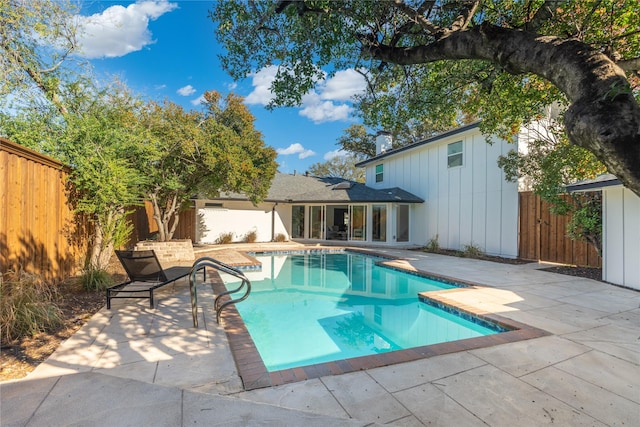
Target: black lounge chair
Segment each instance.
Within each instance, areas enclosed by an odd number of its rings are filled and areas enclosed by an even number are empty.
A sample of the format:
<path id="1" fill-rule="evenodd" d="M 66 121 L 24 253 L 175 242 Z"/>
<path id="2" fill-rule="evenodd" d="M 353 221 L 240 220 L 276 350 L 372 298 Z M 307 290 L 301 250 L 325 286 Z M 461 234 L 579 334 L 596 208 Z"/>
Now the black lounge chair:
<path id="1" fill-rule="evenodd" d="M 107 309 L 111 309 L 111 299 L 118 298 L 148 298 L 150 301 L 150 307 L 154 308 L 154 291 L 163 286 L 172 283 L 179 279 L 189 276 L 192 267 L 172 267 L 166 270 L 162 268 L 153 250 L 133 251 L 128 251 L 115 251 L 117 256 L 127 273 L 129 280 L 123 283 L 111 287 L 106 290 L 107 300 Z M 206 270 L 204 266 L 199 269 L 203 271 L 203 280 L 206 280 Z"/>

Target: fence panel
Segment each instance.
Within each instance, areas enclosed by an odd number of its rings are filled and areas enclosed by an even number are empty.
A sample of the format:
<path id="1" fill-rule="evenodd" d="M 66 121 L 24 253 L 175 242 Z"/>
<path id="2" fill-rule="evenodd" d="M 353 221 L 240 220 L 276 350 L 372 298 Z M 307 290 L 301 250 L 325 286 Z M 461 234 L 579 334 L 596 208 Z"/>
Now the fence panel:
<path id="1" fill-rule="evenodd" d="M 550 213 L 550 205 L 531 192 L 520 192 L 519 197 L 520 214 L 519 223 L 519 258 L 582 266 L 601 267 L 602 261 L 593 247 L 586 242 L 572 240 L 567 236 L 566 229 L 570 216 L 555 215 Z"/>
<path id="2" fill-rule="evenodd" d="M 67 200 L 66 183 L 68 171 L 63 164 L 53 159 L 4 139 L 0 138 L 0 272 L 23 269 L 29 272 L 39 274 L 48 280 L 62 280 L 78 272 L 82 265 L 86 251 L 86 222 L 76 219 Z"/>
<path id="3" fill-rule="evenodd" d="M 150 201 L 145 201 L 144 206 L 135 207 L 133 213 L 127 218 L 132 222 L 134 229 L 130 237 L 127 247 L 133 247 L 138 242 L 144 240 L 153 239 L 158 230 L 157 224 L 153 217 L 153 209 Z M 188 239 L 195 240 L 195 208 L 189 208 L 180 213 L 178 225 L 174 234 L 173 239 L 177 240 L 182 239 Z"/>

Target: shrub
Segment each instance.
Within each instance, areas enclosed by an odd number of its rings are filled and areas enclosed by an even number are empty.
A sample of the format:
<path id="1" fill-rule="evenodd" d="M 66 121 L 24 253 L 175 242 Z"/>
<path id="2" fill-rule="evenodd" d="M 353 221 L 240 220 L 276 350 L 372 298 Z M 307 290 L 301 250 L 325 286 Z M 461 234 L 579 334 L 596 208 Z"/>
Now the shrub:
<path id="1" fill-rule="evenodd" d="M 253 230 L 246 233 L 243 238 L 243 242 L 246 243 L 252 243 L 256 242 L 257 238 L 257 231 L 255 230 Z"/>
<path id="2" fill-rule="evenodd" d="M 485 254 L 484 253 L 482 249 L 476 245 L 472 243 L 463 246 L 462 255 L 465 257 L 473 258 L 477 258 L 481 257 Z"/>
<path id="3" fill-rule="evenodd" d="M 276 242 L 286 242 L 287 240 L 287 239 L 286 235 L 282 233 L 279 233 L 275 235 L 274 240 Z"/>
<path id="4" fill-rule="evenodd" d="M 440 250 L 439 241 L 438 243 L 439 236 L 436 234 L 434 237 L 429 240 L 423 250 L 427 252 L 439 252 Z"/>
<path id="5" fill-rule="evenodd" d="M 234 234 L 233 232 L 229 232 L 225 233 L 221 233 L 215 241 L 215 244 L 228 244 L 233 242 Z"/>
<path id="6" fill-rule="evenodd" d="M 21 271 L 17 273 L 8 273 L 0 276 L 0 338 L 4 344 L 19 338 L 31 336 L 39 332 L 55 329 L 63 324 L 62 313 L 55 303 L 56 289 L 53 285 L 47 283 L 39 276 Z"/>
<path id="7" fill-rule="evenodd" d="M 83 272 L 81 276 L 80 280 L 84 289 L 88 291 L 100 291 L 104 290 L 113 284 L 112 276 L 105 270 L 92 267 L 87 267 Z"/>

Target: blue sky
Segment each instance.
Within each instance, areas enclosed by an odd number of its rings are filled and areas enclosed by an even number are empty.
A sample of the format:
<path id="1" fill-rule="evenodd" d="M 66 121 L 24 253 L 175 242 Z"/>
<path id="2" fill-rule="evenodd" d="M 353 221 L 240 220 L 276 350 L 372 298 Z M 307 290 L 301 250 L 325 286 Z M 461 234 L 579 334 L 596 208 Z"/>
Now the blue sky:
<path id="1" fill-rule="evenodd" d="M 343 155 L 335 144 L 344 129 L 357 122 L 349 99 L 364 89 L 364 81 L 354 70 L 340 70 L 334 78 L 318 83 L 316 90 L 304 96 L 303 105 L 298 108 L 283 108 L 270 111 L 265 108 L 271 96 L 269 87 L 275 72 L 274 68 L 258 69 L 244 80 L 235 82 L 221 69 L 218 55 L 224 51 L 215 38 L 215 23 L 207 16 L 213 5 L 213 0 L 170 1 L 164 0 L 139 1 L 135 2 L 127 1 L 89 1 L 83 5 L 78 21 L 82 30 L 80 39 L 81 55 L 90 60 L 98 74 L 104 76 L 117 76 L 137 93 L 154 100 L 170 99 L 188 109 L 198 109 L 199 99 L 206 90 L 216 90 L 224 94 L 233 92 L 242 96 L 256 119 L 256 128 L 263 133 L 265 143 L 278 151 L 279 172 L 288 173 L 303 173 L 311 164 L 324 161 L 336 155 Z"/>

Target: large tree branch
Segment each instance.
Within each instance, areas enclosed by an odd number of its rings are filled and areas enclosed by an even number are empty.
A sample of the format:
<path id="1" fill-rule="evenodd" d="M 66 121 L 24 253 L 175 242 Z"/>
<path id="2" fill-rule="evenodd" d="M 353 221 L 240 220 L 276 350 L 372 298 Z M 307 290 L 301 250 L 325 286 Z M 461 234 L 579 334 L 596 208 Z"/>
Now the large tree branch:
<path id="1" fill-rule="evenodd" d="M 640 72 L 640 58 L 634 58 L 632 59 L 622 60 L 615 63 L 621 68 L 621 69 L 628 73 L 629 72 Z"/>
<path id="2" fill-rule="evenodd" d="M 577 40 L 535 35 L 531 33 L 484 24 L 464 31 L 453 32 L 431 44 L 406 48 L 395 48 L 378 44 L 365 47 L 365 51 L 375 58 L 383 61 L 402 65 L 419 64 L 442 60 L 472 59 L 489 61 L 514 74 L 523 73 L 533 73 L 550 81 L 567 96 L 571 104 L 565 116 L 565 126 L 570 141 L 591 151 L 631 190 L 640 196 L 640 111 L 640 107 L 633 97 L 623 70 L 604 54 Z"/>
<path id="3" fill-rule="evenodd" d="M 538 9 L 530 21 L 525 24 L 524 29 L 526 31 L 532 32 L 534 33 L 538 31 L 543 24 L 553 17 L 553 10 L 559 2 L 558 0 L 546 0 Z"/>

